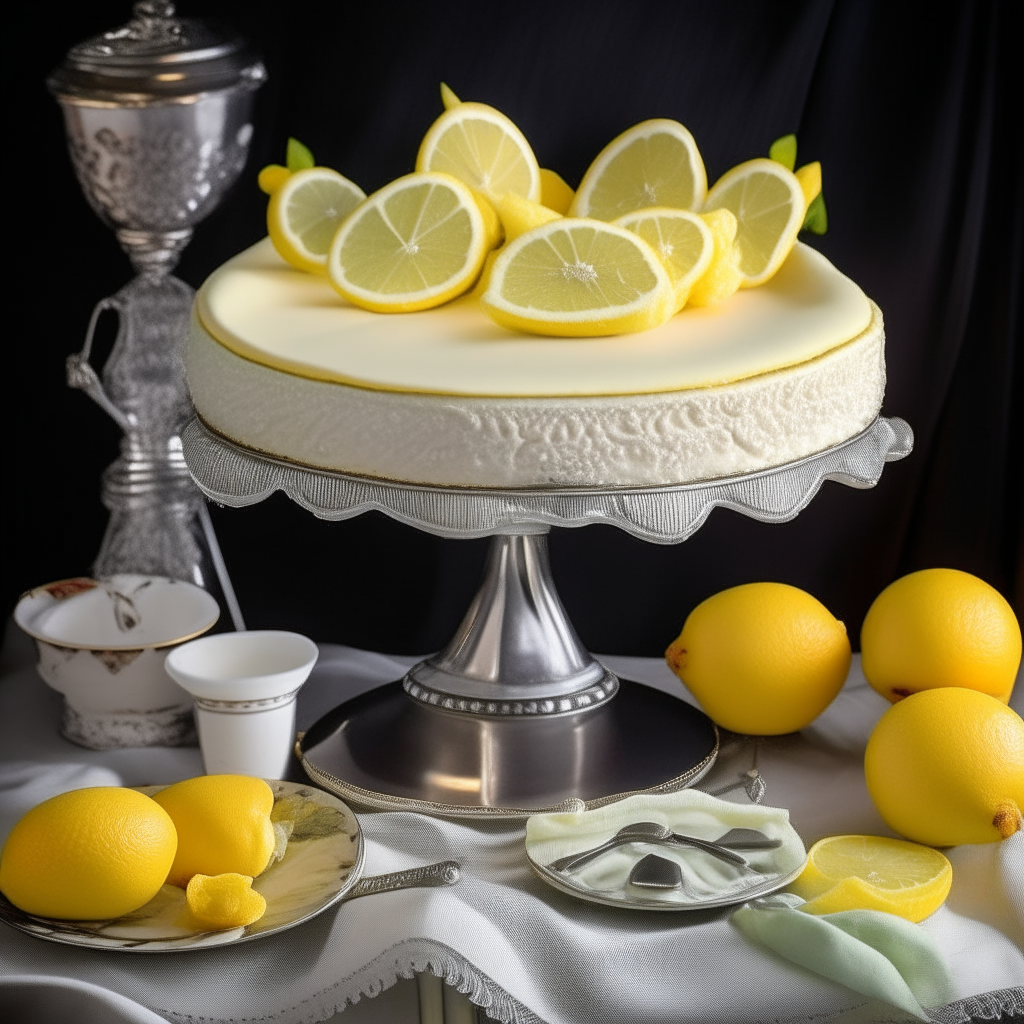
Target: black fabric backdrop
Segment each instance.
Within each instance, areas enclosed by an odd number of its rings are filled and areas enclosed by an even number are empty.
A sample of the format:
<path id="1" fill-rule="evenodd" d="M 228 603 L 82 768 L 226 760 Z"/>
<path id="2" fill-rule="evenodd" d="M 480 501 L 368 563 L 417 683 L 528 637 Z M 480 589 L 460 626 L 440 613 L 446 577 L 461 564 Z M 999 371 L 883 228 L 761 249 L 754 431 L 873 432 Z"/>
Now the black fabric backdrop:
<path id="1" fill-rule="evenodd" d="M 766 525 L 717 509 L 696 537 L 677 547 L 644 544 L 611 527 L 553 531 L 550 550 L 560 593 L 586 645 L 600 652 L 659 655 L 696 602 L 727 585 L 775 579 L 807 588 L 848 624 L 854 644 L 871 598 L 893 578 L 912 569 L 942 565 L 973 571 L 997 586 L 1022 612 L 1022 369 L 1020 327 L 1022 188 L 1019 133 L 1010 112 L 1020 101 L 1020 73 L 1008 2 L 897 3 L 892 0 L 824 0 L 595 3 L 525 0 L 517 4 L 182 1 L 179 14 L 226 19 L 262 46 L 271 78 L 259 95 L 250 163 L 231 195 L 197 230 L 177 273 L 195 287 L 225 259 L 264 235 L 265 198 L 254 185 L 257 169 L 281 158 L 289 134 L 369 191 L 412 169 L 419 139 L 441 109 L 437 83 L 445 79 L 461 97 L 498 106 L 522 127 L 543 165 L 557 169 L 573 186 L 604 143 L 640 119 L 678 118 L 694 133 L 712 181 L 735 163 L 765 153 L 775 137 L 797 131 L 801 161 L 821 159 L 831 229 L 813 243 L 879 303 L 885 315 L 889 380 L 883 412 L 906 418 L 917 435 L 913 456 L 890 466 L 872 492 L 827 483 L 810 507 L 789 525 Z M 7 302 L 24 320 L 6 341 L 14 363 L 4 382 L 15 469 L 5 472 L 7 505 L 16 513 L 3 560 L 3 598 L 8 609 L 29 586 L 88 571 L 107 518 L 99 500 L 99 473 L 117 454 L 118 430 L 87 397 L 63 386 L 63 359 L 80 347 L 92 305 L 129 280 L 129 264 L 81 196 L 66 154 L 60 112 L 42 82 L 72 43 L 128 20 L 128 2 L 30 4 L 14 95 L 29 118 L 7 152 L 11 233 L 7 252 L 30 257 Z M 398 653 L 427 651 L 447 641 L 477 584 L 487 542 L 438 540 L 373 513 L 345 523 L 323 523 L 279 496 L 246 510 L 213 509 L 215 523 L 249 626 L 295 628 L 316 638 Z"/>

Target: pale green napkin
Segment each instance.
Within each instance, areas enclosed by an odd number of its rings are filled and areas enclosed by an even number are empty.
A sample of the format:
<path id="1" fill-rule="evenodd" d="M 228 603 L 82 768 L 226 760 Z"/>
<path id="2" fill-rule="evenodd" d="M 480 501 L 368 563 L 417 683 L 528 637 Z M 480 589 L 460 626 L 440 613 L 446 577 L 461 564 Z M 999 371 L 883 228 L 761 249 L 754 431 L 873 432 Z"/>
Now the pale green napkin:
<path id="1" fill-rule="evenodd" d="M 896 915 L 874 910 L 853 910 L 823 915 L 806 914 L 796 908 L 804 901 L 792 894 L 778 894 L 753 901 L 733 913 L 730 921 L 747 936 L 793 962 L 867 996 L 898 1007 L 926 1022 L 931 1019 L 922 1007 L 942 1006 L 956 999 L 956 993 L 946 965 L 933 938 L 924 929 Z"/>
<path id="2" fill-rule="evenodd" d="M 763 851 L 741 851 L 751 868 L 743 869 L 694 849 L 631 844 L 614 849 L 571 873 L 572 882 L 597 893 L 627 900 L 638 896 L 626 880 L 636 862 L 651 852 L 680 863 L 687 883 L 685 890 L 644 890 L 642 898 L 684 907 L 727 899 L 733 894 L 738 904 L 759 884 L 790 876 L 805 864 L 806 854 L 802 841 L 789 822 L 787 809 L 732 803 L 692 789 L 669 794 L 639 794 L 593 810 L 571 813 L 548 813 L 531 816 L 527 821 L 526 846 L 530 858 L 542 867 L 563 856 L 595 848 L 628 824 L 646 820 L 666 825 L 673 831 L 713 841 L 734 827 L 754 828 L 781 842 L 779 848 Z"/>

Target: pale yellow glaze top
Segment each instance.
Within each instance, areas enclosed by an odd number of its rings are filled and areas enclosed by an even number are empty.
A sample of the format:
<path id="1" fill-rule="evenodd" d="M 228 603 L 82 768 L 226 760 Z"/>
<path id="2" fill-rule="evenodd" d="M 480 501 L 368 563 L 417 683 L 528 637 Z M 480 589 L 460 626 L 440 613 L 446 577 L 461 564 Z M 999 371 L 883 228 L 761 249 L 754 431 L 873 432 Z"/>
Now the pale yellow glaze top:
<path id="1" fill-rule="evenodd" d="M 351 306 L 333 291 L 326 279 L 296 270 L 281 261 L 267 238 L 225 263 L 205 282 L 197 297 L 197 313 L 204 327 L 221 344 L 246 359 L 300 376 L 378 390 L 473 396 L 518 397 L 623 395 L 666 392 L 724 384 L 806 362 L 857 337 L 868 328 L 872 316 L 869 301 L 859 287 L 816 251 L 799 243 L 775 277 L 762 287 L 741 291 L 717 306 L 684 310 L 664 325 L 648 332 L 607 338 L 559 339 L 513 333 L 495 324 L 481 312 L 475 299 L 465 298 L 433 310 L 402 314 L 377 314 Z"/>

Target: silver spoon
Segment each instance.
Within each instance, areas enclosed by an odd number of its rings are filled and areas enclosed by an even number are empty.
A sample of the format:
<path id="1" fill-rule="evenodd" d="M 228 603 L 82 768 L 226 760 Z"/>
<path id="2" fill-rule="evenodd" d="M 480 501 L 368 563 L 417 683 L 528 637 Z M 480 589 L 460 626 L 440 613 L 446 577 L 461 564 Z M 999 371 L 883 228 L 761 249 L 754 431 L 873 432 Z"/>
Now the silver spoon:
<path id="1" fill-rule="evenodd" d="M 361 878 L 343 897 L 341 901 L 346 902 L 363 896 L 415 887 L 433 887 L 453 884 L 461 878 L 461 870 L 458 862 L 448 860 L 410 869 Z"/>
<path id="2" fill-rule="evenodd" d="M 683 877 L 679 864 L 655 854 L 649 854 L 637 862 L 632 869 L 628 877 L 628 882 L 632 885 L 642 888 L 662 890 L 670 890 L 683 888 Z"/>
<path id="3" fill-rule="evenodd" d="M 611 838 L 596 848 L 559 858 L 546 866 L 552 871 L 566 871 L 580 867 L 613 848 L 629 843 L 648 843 L 690 846 L 702 850 L 727 862 L 744 867 L 748 866 L 746 859 L 719 844 L 681 835 L 677 835 L 665 826 L 654 822 L 637 822 L 623 827 Z"/>

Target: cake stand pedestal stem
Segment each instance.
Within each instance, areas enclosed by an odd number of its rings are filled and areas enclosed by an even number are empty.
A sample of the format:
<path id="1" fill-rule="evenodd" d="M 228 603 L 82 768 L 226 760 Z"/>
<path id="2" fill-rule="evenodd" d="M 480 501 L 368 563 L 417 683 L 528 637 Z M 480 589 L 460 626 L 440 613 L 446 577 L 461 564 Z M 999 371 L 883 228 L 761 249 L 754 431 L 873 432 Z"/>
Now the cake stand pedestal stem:
<path id="1" fill-rule="evenodd" d="M 555 588 L 548 556 L 546 529 L 544 533 L 494 535 L 483 581 L 454 637 L 442 651 L 411 668 L 404 682 L 406 693 L 425 703 L 472 714 L 499 715 L 557 714 L 598 706 L 611 698 L 618 688 L 618 680 L 585 650 L 567 616 Z"/>

